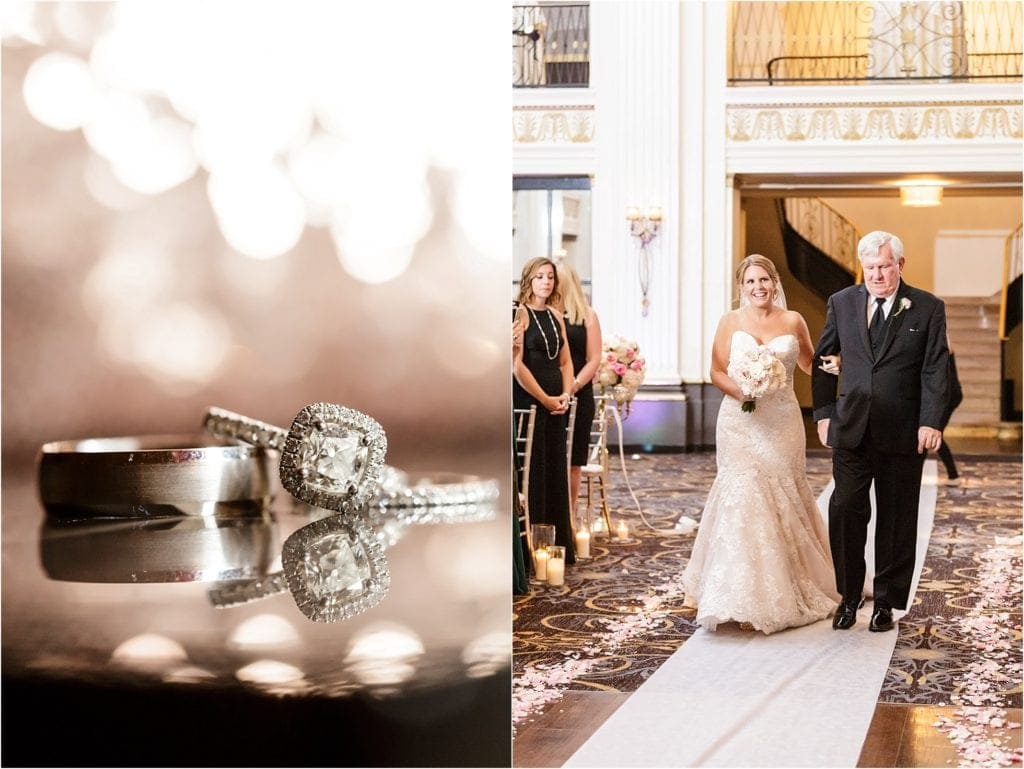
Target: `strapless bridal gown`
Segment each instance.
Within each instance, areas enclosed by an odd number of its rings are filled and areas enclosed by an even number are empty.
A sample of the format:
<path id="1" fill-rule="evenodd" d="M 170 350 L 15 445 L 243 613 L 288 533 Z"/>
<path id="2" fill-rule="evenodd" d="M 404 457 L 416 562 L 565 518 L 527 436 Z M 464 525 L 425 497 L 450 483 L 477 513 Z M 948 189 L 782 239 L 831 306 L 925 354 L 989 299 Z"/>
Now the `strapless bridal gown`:
<path id="1" fill-rule="evenodd" d="M 683 575 L 687 606 L 697 606 L 697 623 L 712 631 L 721 622 L 745 622 L 766 633 L 814 622 L 829 617 L 839 600 L 825 526 L 806 478 L 806 433 L 792 383 L 799 352 L 798 338 L 788 333 L 769 340 L 766 345 L 785 365 L 786 382 L 779 390 L 757 401 L 754 412 L 743 413 L 740 401 L 725 395 L 717 418 L 717 476 L 710 490 L 691 557 Z M 737 330 L 731 340 L 730 357 L 759 344 L 750 334 Z"/>

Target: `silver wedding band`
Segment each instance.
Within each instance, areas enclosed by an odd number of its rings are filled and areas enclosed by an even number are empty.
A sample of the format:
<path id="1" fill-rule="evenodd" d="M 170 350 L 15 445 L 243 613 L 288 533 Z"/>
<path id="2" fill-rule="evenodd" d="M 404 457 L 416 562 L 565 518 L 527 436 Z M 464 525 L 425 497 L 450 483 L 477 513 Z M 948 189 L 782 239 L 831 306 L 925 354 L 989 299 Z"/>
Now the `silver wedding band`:
<path id="1" fill-rule="evenodd" d="M 231 443 L 201 435 L 156 435 L 62 441 L 43 444 L 39 460 L 39 487 L 41 500 L 49 515 L 65 518 L 119 517 L 150 517 L 225 514 L 261 514 L 271 498 L 264 452 L 256 447 Z"/>

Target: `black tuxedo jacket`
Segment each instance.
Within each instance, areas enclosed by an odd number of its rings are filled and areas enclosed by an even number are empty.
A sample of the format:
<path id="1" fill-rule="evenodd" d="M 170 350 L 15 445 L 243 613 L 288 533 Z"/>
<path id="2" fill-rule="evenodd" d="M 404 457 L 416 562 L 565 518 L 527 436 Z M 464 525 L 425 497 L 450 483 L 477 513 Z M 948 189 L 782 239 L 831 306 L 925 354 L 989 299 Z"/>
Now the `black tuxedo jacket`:
<path id="1" fill-rule="evenodd" d="M 875 448 L 888 453 L 917 453 L 919 425 L 942 429 L 948 398 L 948 353 L 944 303 L 932 294 L 912 287 L 901 281 L 890 315 L 887 330 L 876 357 L 872 354 L 867 325 L 867 307 L 871 298 L 863 283 L 833 294 L 828 301 L 825 325 L 815 353 L 817 357 L 838 354 L 842 355 L 842 369 L 839 377 L 825 373 L 815 366 L 812 370 L 812 391 L 815 421 L 830 418 L 828 441 L 832 448 L 854 449 L 868 436 Z"/>

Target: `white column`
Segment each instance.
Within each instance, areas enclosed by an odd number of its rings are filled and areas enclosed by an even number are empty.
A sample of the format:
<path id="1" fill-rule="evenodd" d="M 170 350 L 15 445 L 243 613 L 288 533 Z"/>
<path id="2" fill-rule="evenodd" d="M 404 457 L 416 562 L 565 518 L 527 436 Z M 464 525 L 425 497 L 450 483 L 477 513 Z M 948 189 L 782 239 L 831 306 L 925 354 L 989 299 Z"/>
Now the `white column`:
<path id="1" fill-rule="evenodd" d="M 727 60 L 726 45 L 728 4 L 724 3 L 683 3 L 682 126 L 681 140 L 683 151 L 681 175 L 683 233 L 681 249 L 682 281 L 681 289 L 682 331 L 679 339 L 683 380 L 689 382 L 709 382 L 711 350 L 715 330 L 722 314 L 731 307 L 734 236 L 734 216 L 738 216 L 738 202 L 726 180 L 725 157 L 725 103 Z"/>
<path id="2" fill-rule="evenodd" d="M 637 340 L 648 363 L 646 384 L 677 384 L 682 380 L 680 292 L 680 251 L 684 224 L 680 192 L 680 74 L 681 14 L 684 3 L 646 0 L 642 2 L 595 2 L 590 5 L 592 59 L 591 82 L 596 98 L 596 169 L 593 199 L 593 299 L 605 334 L 617 333 Z M 660 233 L 650 245 L 652 261 L 648 316 L 642 316 L 638 255 L 625 218 L 626 206 L 662 207 L 664 218 Z"/>

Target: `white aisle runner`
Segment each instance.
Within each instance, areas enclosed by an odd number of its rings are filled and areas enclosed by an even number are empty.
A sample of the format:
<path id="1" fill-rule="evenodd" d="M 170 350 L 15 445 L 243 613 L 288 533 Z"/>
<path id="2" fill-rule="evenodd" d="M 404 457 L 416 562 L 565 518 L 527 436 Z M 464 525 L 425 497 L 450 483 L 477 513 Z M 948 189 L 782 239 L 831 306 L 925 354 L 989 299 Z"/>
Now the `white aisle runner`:
<path id="1" fill-rule="evenodd" d="M 716 632 L 697 631 L 598 729 L 564 765 L 572 767 L 686 767 L 709 766 L 754 767 L 855 767 L 876 705 L 878 694 L 897 640 L 897 631 L 873 633 L 867 629 L 872 607 L 870 600 L 858 614 L 858 623 L 848 631 L 835 631 L 828 620 L 766 636 L 721 624 Z M 936 498 L 936 462 L 925 462 L 919 513 L 918 544 L 912 595 L 916 588 L 931 532 Z M 824 510 L 832 488 L 830 483 L 817 502 Z"/>

